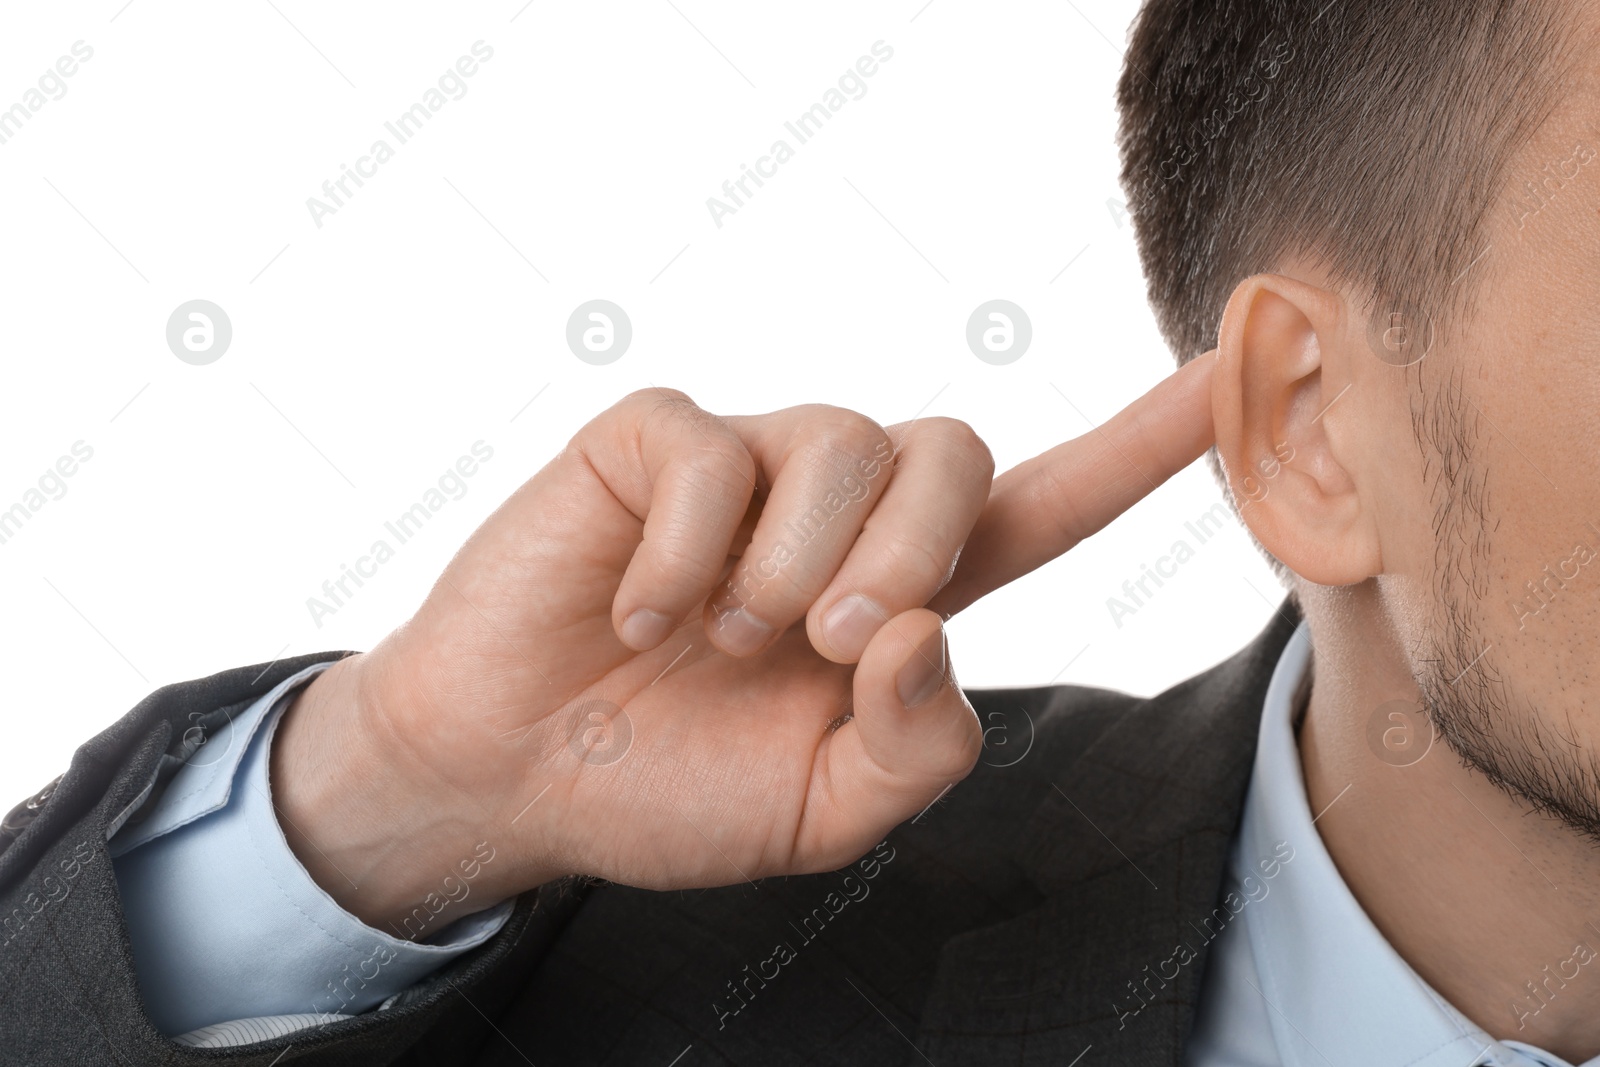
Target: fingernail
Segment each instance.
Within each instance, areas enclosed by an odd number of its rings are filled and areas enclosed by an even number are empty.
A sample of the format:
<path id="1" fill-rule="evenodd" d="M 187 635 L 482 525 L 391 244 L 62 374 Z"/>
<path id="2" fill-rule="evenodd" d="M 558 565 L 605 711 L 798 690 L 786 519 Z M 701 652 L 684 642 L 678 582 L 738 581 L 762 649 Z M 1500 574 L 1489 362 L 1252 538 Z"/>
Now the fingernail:
<path id="1" fill-rule="evenodd" d="M 885 618 L 885 613 L 871 600 L 863 595 L 853 594 L 840 600 L 824 615 L 823 626 L 824 638 L 835 651 L 852 658 L 859 658 L 878 627 Z"/>
<path id="2" fill-rule="evenodd" d="M 937 693 L 945 681 L 945 647 L 944 634 L 942 626 L 929 636 L 904 664 L 897 675 L 897 690 L 902 703 L 908 708 L 919 706 Z"/>
<path id="3" fill-rule="evenodd" d="M 717 610 L 716 636 L 723 649 L 735 655 L 748 655 L 760 650 L 772 636 L 773 629 L 741 606 L 727 611 Z"/>
<path id="4" fill-rule="evenodd" d="M 668 635 L 673 627 L 673 621 L 663 614 L 647 609 L 638 609 L 628 616 L 623 625 L 621 632 L 621 637 L 624 643 L 635 649 L 650 649 L 660 644 Z"/>

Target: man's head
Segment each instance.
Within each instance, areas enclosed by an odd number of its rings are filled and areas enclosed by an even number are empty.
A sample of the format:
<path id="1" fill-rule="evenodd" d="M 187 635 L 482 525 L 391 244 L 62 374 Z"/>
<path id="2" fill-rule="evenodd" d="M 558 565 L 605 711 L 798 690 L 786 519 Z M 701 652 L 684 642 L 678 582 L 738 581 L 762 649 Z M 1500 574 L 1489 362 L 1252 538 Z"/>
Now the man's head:
<path id="1" fill-rule="evenodd" d="M 1482 227 L 1498 199 L 1513 157 L 1566 94 L 1574 12 L 1555 0 L 1182 0 L 1147 0 L 1133 30 L 1118 91 L 1123 173 L 1154 309 L 1168 342 L 1184 361 L 1214 346 L 1222 307 L 1236 283 L 1251 274 L 1277 267 L 1288 252 L 1319 253 L 1332 280 L 1348 283 L 1359 296 L 1443 310 L 1460 306 L 1454 281 L 1483 250 Z"/>
<path id="2" fill-rule="evenodd" d="M 1591 671 L 1600 605 L 1600 323 L 1600 17 L 1575 2 L 1148 0 L 1135 26 L 1121 80 L 1123 175 L 1157 320 L 1181 361 L 1218 347 L 1213 406 L 1219 460 L 1240 515 L 1313 615 L 1336 616 L 1351 595 L 1373 598 L 1384 623 L 1369 639 L 1398 649 L 1446 741 L 1492 780 L 1600 840 L 1600 677 Z"/>

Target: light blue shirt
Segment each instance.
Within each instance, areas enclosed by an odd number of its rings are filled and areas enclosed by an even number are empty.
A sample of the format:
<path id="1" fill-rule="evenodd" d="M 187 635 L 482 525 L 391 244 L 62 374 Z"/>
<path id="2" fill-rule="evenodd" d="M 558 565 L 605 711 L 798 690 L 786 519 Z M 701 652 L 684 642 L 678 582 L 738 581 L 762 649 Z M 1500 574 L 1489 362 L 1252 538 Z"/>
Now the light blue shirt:
<path id="1" fill-rule="evenodd" d="M 1215 938 L 1187 1058 L 1190 1067 L 1326 1067 L 1359 1064 L 1369 1067 L 1468 1067 L 1485 1064 L 1525 1067 L 1572 1067 L 1566 1060 L 1516 1040 L 1496 1041 L 1435 992 L 1382 936 L 1343 881 L 1316 830 L 1306 794 L 1296 738 L 1296 721 L 1311 658 L 1310 631 L 1303 620 L 1284 649 L 1268 686 L 1251 781 L 1229 863 L 1229 898 L 1196 935 Z M 1508 1005 L 1506 1025 L 1517 1021 Z M 1582 1066 L 1600 1067 L 1600 1056 Z"/>
<path id="2" fill-rule="evenodd" d="M 175 775 L 147 818 L 112 835 L 110 850 L 130 936 L 141 995 L 155 1027 L 181 1043 L 201 1047 L 240 1044 L 323 1024 L 384 1005 L 437 967 L 489 939 L 508 919 L 514 900 L 466 916 L 415 942 L 367 925 L 341 907 L 313 881 L 286 843 L 271 800 L 268 759 L 272 734 L 296 691 L 331 665 L 333 661 L 312 665 L 285 680 L 211 735 Z M 441 871 L 441 879 L 453 875 L 451 895 L 462 900 L 462 872 Z"/>

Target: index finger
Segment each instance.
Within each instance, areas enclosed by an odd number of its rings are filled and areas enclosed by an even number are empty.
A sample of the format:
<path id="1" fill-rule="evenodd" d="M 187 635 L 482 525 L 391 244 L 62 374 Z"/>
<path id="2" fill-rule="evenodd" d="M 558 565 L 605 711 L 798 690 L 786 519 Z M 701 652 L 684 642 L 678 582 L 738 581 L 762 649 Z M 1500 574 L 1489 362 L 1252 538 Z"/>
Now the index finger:
<path id="1" fill-rule="evenodd" d="M 1211 447 L 1215 440 L 1211 414 L 1211 381 L 1216 349 L 1195 358 L 1127 406 L 1101 426 L 1014 467 L 996 478 L 987 503 L 965 544 L 951 581 L 926 605 L 946 618 L 1000 587 L 1054 559 L 1097 532 Z"/>

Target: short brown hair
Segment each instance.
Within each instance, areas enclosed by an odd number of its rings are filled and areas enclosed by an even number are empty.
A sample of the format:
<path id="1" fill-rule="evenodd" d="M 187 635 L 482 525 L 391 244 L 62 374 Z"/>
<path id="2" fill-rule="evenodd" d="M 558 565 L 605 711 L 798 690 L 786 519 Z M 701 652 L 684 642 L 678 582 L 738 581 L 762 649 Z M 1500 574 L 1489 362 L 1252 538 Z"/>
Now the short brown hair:
<path id="1" fill-rule="evenodd" d="M 1215 346 L 1222 311 L 1234 287 L 1249 275 L 1275 269 L 1287 255 L 1306 255 L 1363 298 L 1365 314 L 1425 314 L 1442 340 L 1470 300 L 1475 279 L 1469 269 L 1484 250 L 1486 220 L 1507 178 L 1508 163 L 1554 110 L 1566 65 L 1570 15 L 1543 0 L 1148 0 L 1135 21 L 1117 90 L 1122 177 L 1155 319 L 1180 364 Z M 1418 415 L 1419 443 L 1438 420 Z M 1214 448 L 1207 458 L 1226 489 Z M 1283 579 L 1288 569 L 1271 559 Z"/>

